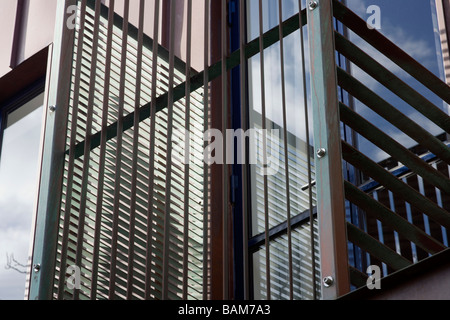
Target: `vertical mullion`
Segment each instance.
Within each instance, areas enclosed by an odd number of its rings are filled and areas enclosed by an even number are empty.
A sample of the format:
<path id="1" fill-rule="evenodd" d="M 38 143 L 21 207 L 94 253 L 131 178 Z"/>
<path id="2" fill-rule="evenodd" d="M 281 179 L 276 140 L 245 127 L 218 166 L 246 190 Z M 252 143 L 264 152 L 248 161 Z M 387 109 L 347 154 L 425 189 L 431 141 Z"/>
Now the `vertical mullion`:
<path id="1" fill-rule="evenodd" d="M 308 103 L 307 86 L 306 64 L 304 44 L 303 17 L 302 19 L 302 1 L 299 0 L 299 6 L 300 46 L 302 61 L 302 74 L 304 106 L 305 122 L 305 135 L 307 150 L 306 150 L 308 178 L 308 200 L 310 216 L 309 218 L 310 222 L 310 234 L 311 256 L 312 280 L 313 300 L 317 300 L 316 285 L 316 277 L 315 272 L 316 266 L 315 259 L 314 220 L 313 191 L 312 166 L 312 158 L 310 146 L 310 132 Z"/>
<path id="2" fill-rule="evenodd" d="M 138 41 L 137 44 L 136 83 L 134 117 L 133 146 L 132 168 L 131 183 L 130 208 L 129 242 L 128 263 L 127 286 L 127 299 L 131 300 L 133 297 L 134 263 L 135 249 L 135 229 L 136 207 L 137 179 L 139 144 L 139 137 L 140 109 L 142 81 L 143 42 L 144 34 L 144 24 L 145 2 L 144 0 L 140 0 L 139 5 Z"/>
<path id="3" fill-rule="evenodd" d="M 229 221 L 228 217 L 229 213 L 228 196 L 229 196 L 228 191 L 229 186 L 228 165 L 225 160 L 227 151 L 226 143 L 223 143 L 223 155 L 224 159 L 223 164 L 223 174 L 222 178 L 223 186 L 223 299 L 227 300 L 229 297 L 229 227 L 228 225 Z M 227 97 L 228 93 L 228 78 L 226 60 L 228 51 L 227 38 L 227 0 L 222 0 L 221 13 L 221 65 L 222 69 L 221 73 L 222 87 L 221 91 L 222 95 L 222 135 L 226 137 L 226 131 L 228 127 L 228 101 Z"/>
<path id="4" fill-rule="evenodd" d="M 104 188 L 105 173 L 106 153 L 107 135 L 110 89 L 111 62 L 112 44 L 114 24 L 114 16 L 115 0 L 110 0 L 109 5 L 107 35 L 105 54 L 106 59 L 105 64 L 105 77 L 103 97 L 102 118 L 101 140 L 100 145 L 98 182 L 97 193 L 96 218 L 95 223 L 94 239 L 93 260 L 92 281 L 91 300 L 96 300 L 97 294 L 98 268 L 99 263 L 100 237 L 102 224 Z"/>
<path id="5" fill-rule="evenodd" d="M 293 268 L 292 245 L 291 218 L 290 188 L 289 162 L 288 151 L 288 138 L 287 121 L 286 98 L 285 73 L 284 60 L 284 41 L 282 29 L 283 17 L 283 11 L 282 0 L 278 0 L 279 20 L 279 28 L 280 50 L 280 61 L 282 96 L 283 132 L 284 130 L 284 155 L 285 165 L 286 195 L 287 223 L 288 257 L 289 290 L 290 300 L 293 300 Z"/>
<path id="6" fill-rule="evenodd" d="M 184 218 L 183 261 L 183 299 L 187 301 L 188 295 L 188 281 L 189 277 L 188 272 L 189 244 L 189 200 L 190 196 L 189 191 L 190 172 L 189 167 L 189 159 L 185 165 L 184 186 Z M 192 23 L 192 0 L 188 0 L 187 5 L 187 28 L 186 51 L 186 68 L 185 72 L 186 76 L 185 93 L 185 130 L 190 130 L 190 106 L 191 84 L 190 80 L 191 76 L 191 47 L 192 29 L 191 31 Z M 185 158 L 190 159 L 190 137 L 189 135 L 185 137 Z"/>
<path id="7" fill-rule="evenodd" d="M 170 22 L 170 33 L 169 56 L 169 77 L 168 100 L 167 140 L 166 174 L 165 195 L 164 229 L 163 254 L 163 271 L 162 294 L 163 300 L 167 300 L 169 296 L 169 283 L 170 235 L 171 196 L 172 164 L 172 144 L 173 122 L 174 96 L 174 62 L 175 52 L 174 54 L 175 46 L 175 22 L 176 2 L 171 3 Z"/>
<path id="8" fill-rule="evenodd" d="M 240 6 L 239 12 L 240 18 L 240 75 L 240 86 L 241 122 L 241 126 L 244 131 L 246 131 L 248 127 L 248 123 L 246 97 L 246 91 L 247 82 L 246 84 L 247 70 L 247 60 L 245 54 L 245 47 L 247 43 L 246 30 L 246 11 L 245 0 L 239 0 Z M 249 217 L 248 216 L 248 166 L 246 160 L 242 166 L 242 188 L 243 195 L 242 199 L 243 225 L 243 257 L 244 291 L 244 299 L 247 300 L 250 298 L 249 278 L 249 258 L 248 241 L 249 237 L 248 222 Z"/>
<path id="9" fill-rule="evenodd" d="M 80 27 L 78 33 L 77 54 L 75 64 L 75 74 L 73 75 L 74 83 L 73 89 L 74 95 L 72 113 L 72 120 L 70 132 L 70 140 L 67 176 L 67 180 L 66 201 L 64 211 L 64 221 L 62 234 L 61 255 L 61 261 L 59 281 L 58 292 L 58 299 L 64 299 L 65 285 L 64 279 L 67 268 L 66 264 L 67 258 L 71 213 L 72 199 L 73 183 L 75 158 L 74 157 L 77 131 L 79 96 L 80 86 L 81 78 L 80 80 L 82 61 L 82 54 L 84 42 L 84 28 L 86 16 L 86 8 L 87 0 L 82 0 L 80 4 L 81 5 L 80 16 Z"/>
<path id="10" fill-rule="evenodd" d="M 308 35 L 310 47 L 311 67 L 311 94 L 313 114 L 315 147 L 318 151 L 315 164 L 316 174 L 317 206 L 320 236 L 321 270 L 323 278 L 332 278 L 331 284 L 322 285 L 322 299 L 334 299 L 350 291 L 348 260 L 348 245 L 346 233 L 346 216 L 344 198 L 342 159 L 340 129 L 340 120 L 338 104 L 337 79 L 334 38 L 332 0 L 320 0 L 315 7 L 310 7 L 308 11 Z"/>
<path id="11" fill-rule="evenodd" d="M 109 292 L 109 299 L 112 300 L 115 298 L 116 284 L 117 258 L 118 234 L 120 210 L 121 180 L 122 162 L 123 129 L 125 84 L 127 61 L 128 37 L 129 2 L 131 0 L 124 0 L 124 11 L 122 31 L 121 61 L 121 69 L 119 91 L 119 102 L 118 111 L 117 132 L 115 172 L 114 192 L 113 215 L 112 240 L 111 249 L 110 283 Z"/>
<path id="12" fill-rule="evenodd" d="M 203 246 L 204 244 L 203 253 L 203 299 L 208 300 L 208 290 L 210 273 L 208 266 L 210 242 L 209 241 L 209 214 L 208 210 L 209 206 L 209 199 L 208 195 L 209 191 L 209 167 L 204 163 L 203 166 L 203 208 Z M 204 71 L 203 75 L 204 91 L 204 97 L 203 101 L 204 105 L 204 121 L 203 126 L 204 132 L 207 132 L 209 128 L 209 75 L 207 71 L 209 67 L 209 29 L 210 23 L 209 19 L 210 15 L 210 0 L 205 0 L 204 23 Z M 203 146 L 205 151 L 208 145 L 209 144 L 205 141 Z"/>
<path id="13" fill-rule="evenodd" d="M 90 158 L 91 148 L 92 126 L 94 109 L 95 89 L 95 85 L 97 72 L 98 50 L 101 2 L 97 1 L 95 7 L 94 20 L 93 39 L 90 72 L 89 95 L 88 99 L 86 123 L 85 145 L 84 152 L 82 172 L 82 182 L 80 200 L 80 205 L 77 236 L 77 243 L 75 265 L 81 268 L 82 264 L 84 231 L 86 215 L 87 201 L 87 192 L 89 177 Z M 73 297 L 74 301 L 79 299 L 79 290 L 75 289 Z"/>
<path id="14" fill-rule="evenodd" d="M 154 11 L 154 29 L 152 55 L 152 79 L 151 83 L 152 87 L 151 92 L 150 130 L 149 171 L 149 175 L 148 179 L 149 183 L 148 190 L 147 226 L 148 230 L 146 240 L 146 261 L 145 284 L 145 299 L 147 300 L 151 299 L 152 265 L 152 245 L 154 202 L 154 190 L 155 168 L 155 157 L 156 109 L 157 87 L 158 63 L 159 24 L 160 20 L 159 18 L 160 0 L 155 0 Z"/>
<path id="15" fill-rule="evenodd" d="M 264 48 L 263 27 L 263 5 L 262 0 L 259 0 L 259 37 L 260 63 L 261 85 L 260 89 L 261 91 L 262 117 L 262 128 L 263 148 L 262 152 L 263 156 L 263 171 L 264 189 L 264 205 L 265 227 L 265 251 L 266 255 L 265 259 L 266 267 L 266 284 L 267 288 L 266 295 L 267 300 L 271 300 L 271 290 L 270 267 L 270 250 L 269 227 L 269 219 L 268 196 L 268 180 L 267 175 L 264 169 L 267 162 L 267 148 L 266 115 L 265 88 Z"/>

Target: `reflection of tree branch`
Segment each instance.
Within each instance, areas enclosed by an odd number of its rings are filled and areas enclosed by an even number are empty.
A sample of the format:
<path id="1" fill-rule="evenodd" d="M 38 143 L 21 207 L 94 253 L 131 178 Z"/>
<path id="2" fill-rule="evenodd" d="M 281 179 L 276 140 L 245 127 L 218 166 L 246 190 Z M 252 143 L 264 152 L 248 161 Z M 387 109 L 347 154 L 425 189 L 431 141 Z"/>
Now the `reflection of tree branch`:
<path id="1" fill-rule="evenodd" d="M 25 265 L 20 263 L 14 258 L 14 254 L 10 254 L 10 256 L 7 252 L 7 263 L 5 267 L 6 270 L 14 270 L 22 274 L 27 274 L 27 270 L 26 272 L 27 266 Z M 22 270 L 18 268 L 25 268 L 25 270 Z"/>

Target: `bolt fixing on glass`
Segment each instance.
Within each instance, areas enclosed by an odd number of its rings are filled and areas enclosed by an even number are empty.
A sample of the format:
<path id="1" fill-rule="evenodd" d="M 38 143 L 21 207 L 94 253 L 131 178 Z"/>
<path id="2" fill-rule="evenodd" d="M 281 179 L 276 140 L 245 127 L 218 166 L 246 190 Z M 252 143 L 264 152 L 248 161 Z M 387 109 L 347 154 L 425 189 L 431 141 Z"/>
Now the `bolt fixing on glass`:
<path id="1" fill-rule="evenodd" d="M 326 288 L 327 288 L 331 287 L 334 283 L 334 281 L 333 277 L 329 276 L 323 279 L 323 283 Z"/>
<path id="2" fill-rule="evenodd" d="M 319 159 L 324 158 L 326 154 L 326 149 L 322 148 L 321 147 L 318 151 L 317 149 L 317 155 Z"/>

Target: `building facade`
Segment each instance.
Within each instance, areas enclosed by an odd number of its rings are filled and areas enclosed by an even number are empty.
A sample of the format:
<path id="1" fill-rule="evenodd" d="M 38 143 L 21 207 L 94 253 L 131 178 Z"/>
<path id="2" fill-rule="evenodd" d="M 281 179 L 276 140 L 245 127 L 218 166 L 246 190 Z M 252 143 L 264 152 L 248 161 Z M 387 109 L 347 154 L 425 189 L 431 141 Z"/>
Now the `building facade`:
<path id="1" fill-rule="evenodd" d="M 6 268 L 0 274 L 5 284 L 0 299 L 24 297 L 28 299 L 249 299 L 262 300 L 333 299 L 363 290 L 370 281 L 368 268 L 379 268 L 382 278 L 418 265 L 429 258 L 446 252 L 450 188 L 448 135 L 449 75 L 449 0 L 418 1 L 408 9 L 398 2 L 351 0 L 283 1 L 95 0 L 6 0 L 1 6 L 4 50 L 0 53 L 1 160 L 0 165 L 1 215 L 0 244 Z M 392 13 L 406 10 L 401 18 Z"/>

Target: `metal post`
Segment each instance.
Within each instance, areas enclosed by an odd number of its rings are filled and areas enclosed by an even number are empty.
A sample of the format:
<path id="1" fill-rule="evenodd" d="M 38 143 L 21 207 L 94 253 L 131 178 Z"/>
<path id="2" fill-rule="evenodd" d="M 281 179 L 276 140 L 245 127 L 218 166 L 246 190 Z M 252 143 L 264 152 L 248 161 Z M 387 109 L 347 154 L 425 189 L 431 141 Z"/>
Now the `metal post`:
<path id="1" fill-rule="evenodd" d="M 340 134 L 340 121 L 338 105 L 337 79 L 335 54 L 332 4 L 332 0 L 318 0 L 307 2 L 308 28 L 311 65 L 311 95 L 312 101 L 315 145 L 317 151 L 316 156 L 317 206 L 319 223 L 320 249 L 322 279 L 322 299 L 334 299 L 349 292 L 349 276 L 346 228 Z"/>
<path id="2" fill-rule="evenodd" d="M 46 88 L 46 110 L 54 110 L 46 113 L 45 135 L 39 189 L 39 197 L 32 262 L 29 298 L 31 300 L 52 300 L 53 286 L 53 281 L 55 270 L 55 262 L 57 250 L 60 204 L 62 188 L 62 173 L 64 169 L 64 159 L 67 117 L 70 88 L 70 82 L 75 30 L 67 27 L 66 23 L 68 16 L 67 7 L 77 4 L 75 0 L 58 1 L 56 16 L 55 39 L 53 45 L 53 50 L 49 50 L 50 55 Z"/>

